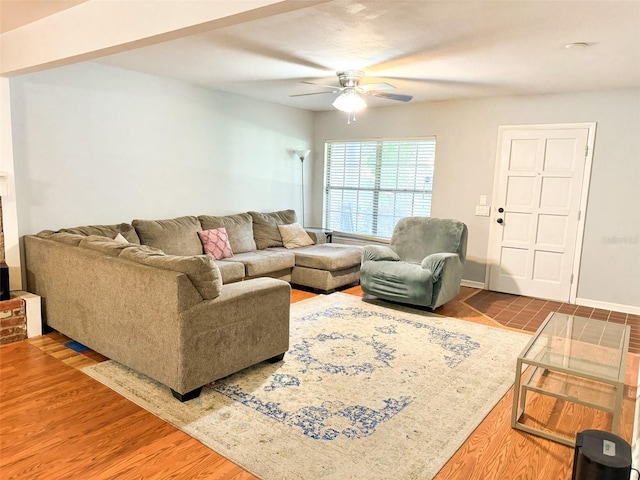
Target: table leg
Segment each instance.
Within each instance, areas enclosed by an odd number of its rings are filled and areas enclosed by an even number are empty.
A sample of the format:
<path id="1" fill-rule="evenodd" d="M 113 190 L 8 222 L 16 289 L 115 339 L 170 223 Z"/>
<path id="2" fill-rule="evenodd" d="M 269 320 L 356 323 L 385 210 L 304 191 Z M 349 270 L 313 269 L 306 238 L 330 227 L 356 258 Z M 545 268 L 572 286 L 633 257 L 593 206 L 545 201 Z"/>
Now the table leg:
<path id="1" fill-rule="evenodd" d="M 521 359 L 518 359 L 517 362 L 515 378 L 514 387 L 513 400 L 512 419 L 511 423 L 513 429 L 514 428 L 519 418 L 519 400 L 521 387 L 522 367 L 522 363 Z"/>
<path id="2" fill-rule="evenodd" d="M 619 425 L 622 406 L 623 393 L 624 389 L 624 384 L 616 384 L 616 390 L 613 410 L 612 431 L 613 434 L 617 434 Z"/>

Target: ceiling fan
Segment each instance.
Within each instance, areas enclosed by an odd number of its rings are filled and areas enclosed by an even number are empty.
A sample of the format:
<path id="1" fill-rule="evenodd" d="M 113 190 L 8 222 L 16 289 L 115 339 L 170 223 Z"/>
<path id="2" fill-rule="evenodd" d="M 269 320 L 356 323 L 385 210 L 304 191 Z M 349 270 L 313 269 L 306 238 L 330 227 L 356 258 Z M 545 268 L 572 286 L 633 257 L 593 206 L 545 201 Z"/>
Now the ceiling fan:
<path id="1" fill-rule="evenodd" d="M 407 102 L 411 100 L 412 96 L 400 94 L 387 93 L 382 90 L 396 89 L 393 85 L 386 83 L 379 83 L 361 84 L 360 82 L 365 75 L 365 71 L 353 70 L 338 71 L 337 74 L 340 86 L 318 84 L 313 82 L 303 81 L 302 83 L 318 86 L 331 89 L 330 91 L 305 93 L 301 94 L 291 95 L 291 97 L 303 96 L 332 93 L 333 94 L 339 93 L 340 94 L 332 104 L 336 109 L 348 113 L 348 124 L 355 120 L 355 112 L 356 112 L 366 107 L 366 103 L 362 97 L 368 95 L 398 101 Z"/>

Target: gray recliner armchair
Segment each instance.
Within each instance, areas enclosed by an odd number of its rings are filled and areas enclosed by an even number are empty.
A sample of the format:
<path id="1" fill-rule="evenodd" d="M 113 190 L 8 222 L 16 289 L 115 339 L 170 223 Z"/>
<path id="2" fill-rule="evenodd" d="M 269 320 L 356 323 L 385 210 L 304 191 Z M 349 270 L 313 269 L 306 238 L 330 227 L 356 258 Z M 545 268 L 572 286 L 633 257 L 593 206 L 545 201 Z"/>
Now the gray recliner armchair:
<path id="1" fill-rule="evenodd" d="M 452 299 L 458 294 L 464 269 L 467 241 L 467 228 L 465 224 L 456 220 L 421 217 L 408 217 L 399 220 L 394 229 L 389 246 L 365 246 L 362 254 L 361 277 L 361 287 L 364 292 L 386 300 L 428 307 L 433 310 Z"/>

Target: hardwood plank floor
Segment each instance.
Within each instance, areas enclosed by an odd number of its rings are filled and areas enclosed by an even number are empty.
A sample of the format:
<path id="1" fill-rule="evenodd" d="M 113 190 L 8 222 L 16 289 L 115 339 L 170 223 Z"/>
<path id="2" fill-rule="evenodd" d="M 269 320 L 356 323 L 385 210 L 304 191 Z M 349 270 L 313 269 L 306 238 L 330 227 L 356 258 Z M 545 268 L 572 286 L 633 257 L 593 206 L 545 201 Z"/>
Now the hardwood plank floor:
<path id="1" fill-rule="evenodd" d="M 247 480 L 256 478 L 195 440 L 82 373 L 79 369 L 106 359 L 93 351 L 76 352 L 64 346 L 67 338 L 55 332 L 44 336 L 0 347 L 0 479 L 114 479 L 194 479 Z M 511 428 L 510 419 L 513 393 L 511 389 L 438 474 L 434 480 L 472 479 L 493 480 L 517 479 L 526 480 L 539 479 L 570 480 L 573 449 Z M 577 408 L 539 399 L 531 399 L 530 417 L 542 419 L 560 430 L 573 432 L 588 428 L 609 428 L 610 418 L 585 408 Z M 440 308 L 436 313 L 506 329 L 501 322 L 477 310 L 465 301 L 479 293 L 475 289 L 463 288 L 457 299 Z M 620 436 L 631 442 L 639 356 L 629 354 Z M 293 290 L 292 301 L 299 301 L 315 296 L 312 292 Z M 344 291 L 361 297 L 360 286 Z"/>
<path id="2" fill-rule="evenodd" d="M 146 411 L 86 375 L 27 342 L 19 342 L 0 347 L 0 376 L 2 383 L 0 399 L 0 476 L 3 480 L 14 479 L 50 479 L 177 478 L 181 479 L 202 478 L 243 480 L 255 478 L 196 440 Z"/>

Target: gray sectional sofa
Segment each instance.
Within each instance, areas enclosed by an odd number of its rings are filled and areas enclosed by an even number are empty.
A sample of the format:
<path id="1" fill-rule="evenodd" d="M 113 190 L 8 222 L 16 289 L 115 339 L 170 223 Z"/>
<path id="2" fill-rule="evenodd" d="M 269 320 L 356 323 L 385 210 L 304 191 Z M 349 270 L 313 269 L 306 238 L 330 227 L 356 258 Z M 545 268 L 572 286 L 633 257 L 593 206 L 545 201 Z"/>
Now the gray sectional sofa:
<path id="1" fill-rule="evenodd" d="M 24 249 L 27 289 L 42 297 L 43 317 L 47 325 L 98 352 L 154 379 L 170 388 L 176 398 L 182 401 L 197 397 L 203 385 L 265 360 L 280 361 L 289 347 L 290 282 L 317 289 L 330 290 L 358 281 L 361 250 L 357 247 L 321 243 L 322 239 L 309 246 L 287 250 L 275 233 L 281 225 L 295 222 L 295 212 L 287 211 L 267 213 L 251 212 L 226 216 L 189 216 L 166 220 L 135 220 L 130 223 L 76 227 L 24 236 Z M 219 260 L 205 254 L 197 232 L 225 226 L 233 253 L 232 257 Z"/>
<path id="2" fill-rule="evenodd" d="M 328 292 L 347 285 L 358 283 L 360 278 L 361 247 L 348 246 L 326 243 L 324 238 L 309 232 L 315 243 L 309 246 L 285 249 L 277 225 L 296 223 L 296 215 L 294 209 L 270 213 L 250 212 L 225 216 L 209 216 L 187 217 L 193 230 L 200 228 L 203 230 L 226 227 L 234 257 L 215 261 L 221 271 L 224 283 L 264 276 L 278 278 L 297 285 Z M 143 221 L 133 220 L 133 226 L 142 235 L 141 242 L 155 246 L 145 233 Z M 187 250 L 170 248 L 173 254 L 188 254 Z M 193 251 L 203 248 L 194 242 Z"/>

